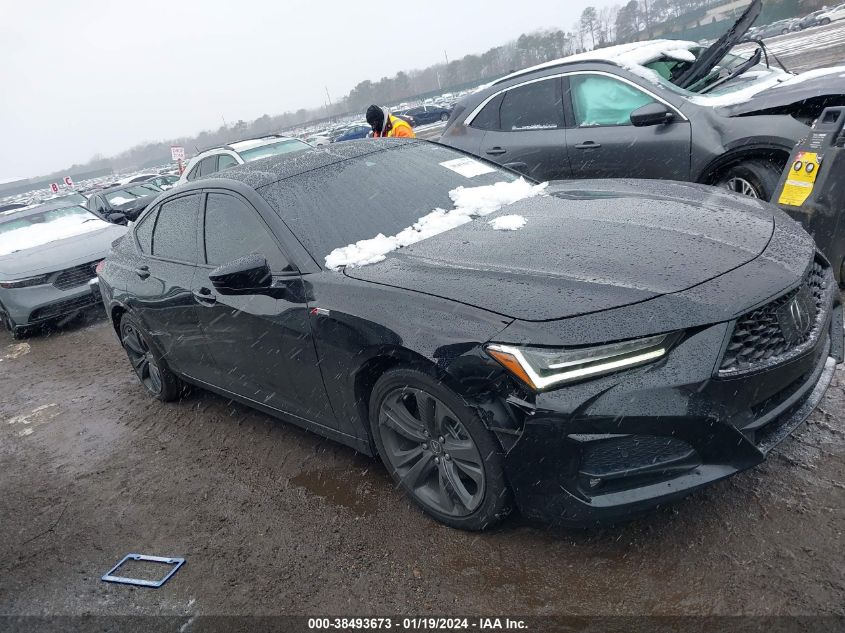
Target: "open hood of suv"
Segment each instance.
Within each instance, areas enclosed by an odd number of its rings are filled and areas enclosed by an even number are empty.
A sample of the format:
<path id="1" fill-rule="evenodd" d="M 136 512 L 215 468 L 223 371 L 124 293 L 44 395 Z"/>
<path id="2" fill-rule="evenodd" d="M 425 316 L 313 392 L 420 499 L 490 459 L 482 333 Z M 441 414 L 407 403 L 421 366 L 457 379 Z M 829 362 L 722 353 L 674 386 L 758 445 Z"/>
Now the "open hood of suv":
<path id="1" fill-rule="evenodd" d="M 708 75 L 722 60 L 733 47 L 742 40 L 762 11 L 762 0 L 753 0 L 732 27 L 707 49 L 699 55 L 696 61 L 681 75 L 673 82 L 682 88 L 688 88 Z"/>

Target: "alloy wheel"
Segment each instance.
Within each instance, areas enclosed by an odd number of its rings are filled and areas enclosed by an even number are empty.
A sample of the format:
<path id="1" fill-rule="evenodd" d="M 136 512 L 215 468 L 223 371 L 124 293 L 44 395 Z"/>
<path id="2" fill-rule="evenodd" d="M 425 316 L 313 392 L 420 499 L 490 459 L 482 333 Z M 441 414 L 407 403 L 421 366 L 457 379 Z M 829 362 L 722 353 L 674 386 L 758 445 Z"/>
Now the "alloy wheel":
<path id="1" fill-rule="evenodd" d="M 409 387 L 399 387 L 386 394 L 379 409 L 379 430 L 387 459 L 403 484 L 424 506 L 453 517 L 469 516 L 482 504 L 485 491 L 485 471 L 483 459 L 473 439 L 454 413 L 446 404 L 426 391 Z"/>
<path id="2" fill-rule="evenodd" d="M 162 381 L 161 372 L 153 353 L 143 337 L 133 325 L 129 324 L 124 327 L 123 332 L 122 342 L 133 368 L 143 385 L 152 393 L 158 395 L 162 390 Z"/>
<path id="3" fill-rule="evenodd" d="M 725 187 L 730 190 L 745 196 L 756 198 L 760 197 L 755 187 L 750 182 L 743 178 L 734 176 L 729 179 L 725 182 Z"/>

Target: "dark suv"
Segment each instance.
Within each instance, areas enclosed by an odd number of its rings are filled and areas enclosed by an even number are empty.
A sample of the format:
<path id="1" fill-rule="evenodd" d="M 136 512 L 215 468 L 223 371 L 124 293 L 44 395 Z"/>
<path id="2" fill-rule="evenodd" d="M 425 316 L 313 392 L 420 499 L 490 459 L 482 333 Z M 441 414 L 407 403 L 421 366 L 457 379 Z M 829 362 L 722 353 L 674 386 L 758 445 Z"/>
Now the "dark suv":
<path id="1" fill-rule="evenodd" d="M 706 49 L 696 43 L 668 40 L 645 41 L 601 49 L 543 64 L 508 76 L 465 98 L 456 108 L 440 142 L 518 170 L 538 180 L 621 177 L 681 180 L 720 185 L 753 197 L 770 200 L 793 146 L 808 134 L 812 122 L 826 106 L 845 104 L 845 76 L 839 68 L 796 76 L 762 62 L 766 51 L 760 47 L 748 60 L 729 53 L 756 17 L 752 10 L 760 3 L 754 3 L 725 37 Z"/>

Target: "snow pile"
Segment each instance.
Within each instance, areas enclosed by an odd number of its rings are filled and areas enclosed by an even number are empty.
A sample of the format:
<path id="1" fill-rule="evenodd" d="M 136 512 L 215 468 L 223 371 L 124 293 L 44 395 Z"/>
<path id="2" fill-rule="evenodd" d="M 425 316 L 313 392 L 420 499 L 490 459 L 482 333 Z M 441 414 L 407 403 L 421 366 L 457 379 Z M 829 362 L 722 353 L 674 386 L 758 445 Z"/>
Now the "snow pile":
<path id="1" fill-rule="evenodd" d="M 759 79 L 745 88 L 722 94 L 704 95 L 697 95 L 689 98 L 694 104 L 714 107 L 736 105 L 749 101 L 755 96 L 765 90 L 778 87 L 789 88 L 815 78 L 836 75 L 840 78 L 845 77 L 845 66 L 821 68 L 794 75 L 775 69 L 770 69 L 770 72 L 758 75 Z"/>
<path id="2" fill-rule="evenodd" d="M 520 215 L 503 215 L 505 216 L 500 216 L 488 222 L 493 229 L 498 230 L 504 230 L 515 231 L 526 225 L 526 219 Z"/>
<path id="3" fill-rule="evenodd" d="M 404 229 L 395 236 L 387 236 L 380 234 L 375 237 L 333 250 L 325 259 L 326 268 L 337 270 L 343 267 L 355 267 L 378 262 L 384 260 L 387 253 L 421 241 L 469 222 L 474 218 L 488 215 L 511 203 L 541 194 L 548 183 L 533 185 L 521 178 L 511 182 L 501 182 L 491 185 L 467 188 L 462 186 L 450 191 L 449 195 L 455 205 L 453 210 L 437 209 L 422 217 L 412 226 Z"/>
<path id="4" fill-rule="evenodd" d="M 106 228 L 112 225 L 89 214 L 77 214 L 69 216 L 62 217 L 50 222 L 34 224 L 4 232 L 0 232 L 0 256 L 35 247 L 59 240 Z"/>

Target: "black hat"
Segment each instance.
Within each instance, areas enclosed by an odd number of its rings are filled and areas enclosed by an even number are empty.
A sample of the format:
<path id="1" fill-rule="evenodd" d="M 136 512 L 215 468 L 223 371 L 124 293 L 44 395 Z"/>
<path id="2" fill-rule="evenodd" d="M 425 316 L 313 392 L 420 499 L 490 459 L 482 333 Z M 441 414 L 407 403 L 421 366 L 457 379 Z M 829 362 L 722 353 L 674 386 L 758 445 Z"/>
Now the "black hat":
<path id="1" fill-rule="evenodd" d="M 371 105 L 366 112 L 366 119 L 368 123 L 375 131 L 380 133 L 383 129 L 385 116 L 382 108 L 376 105 Z"/>

